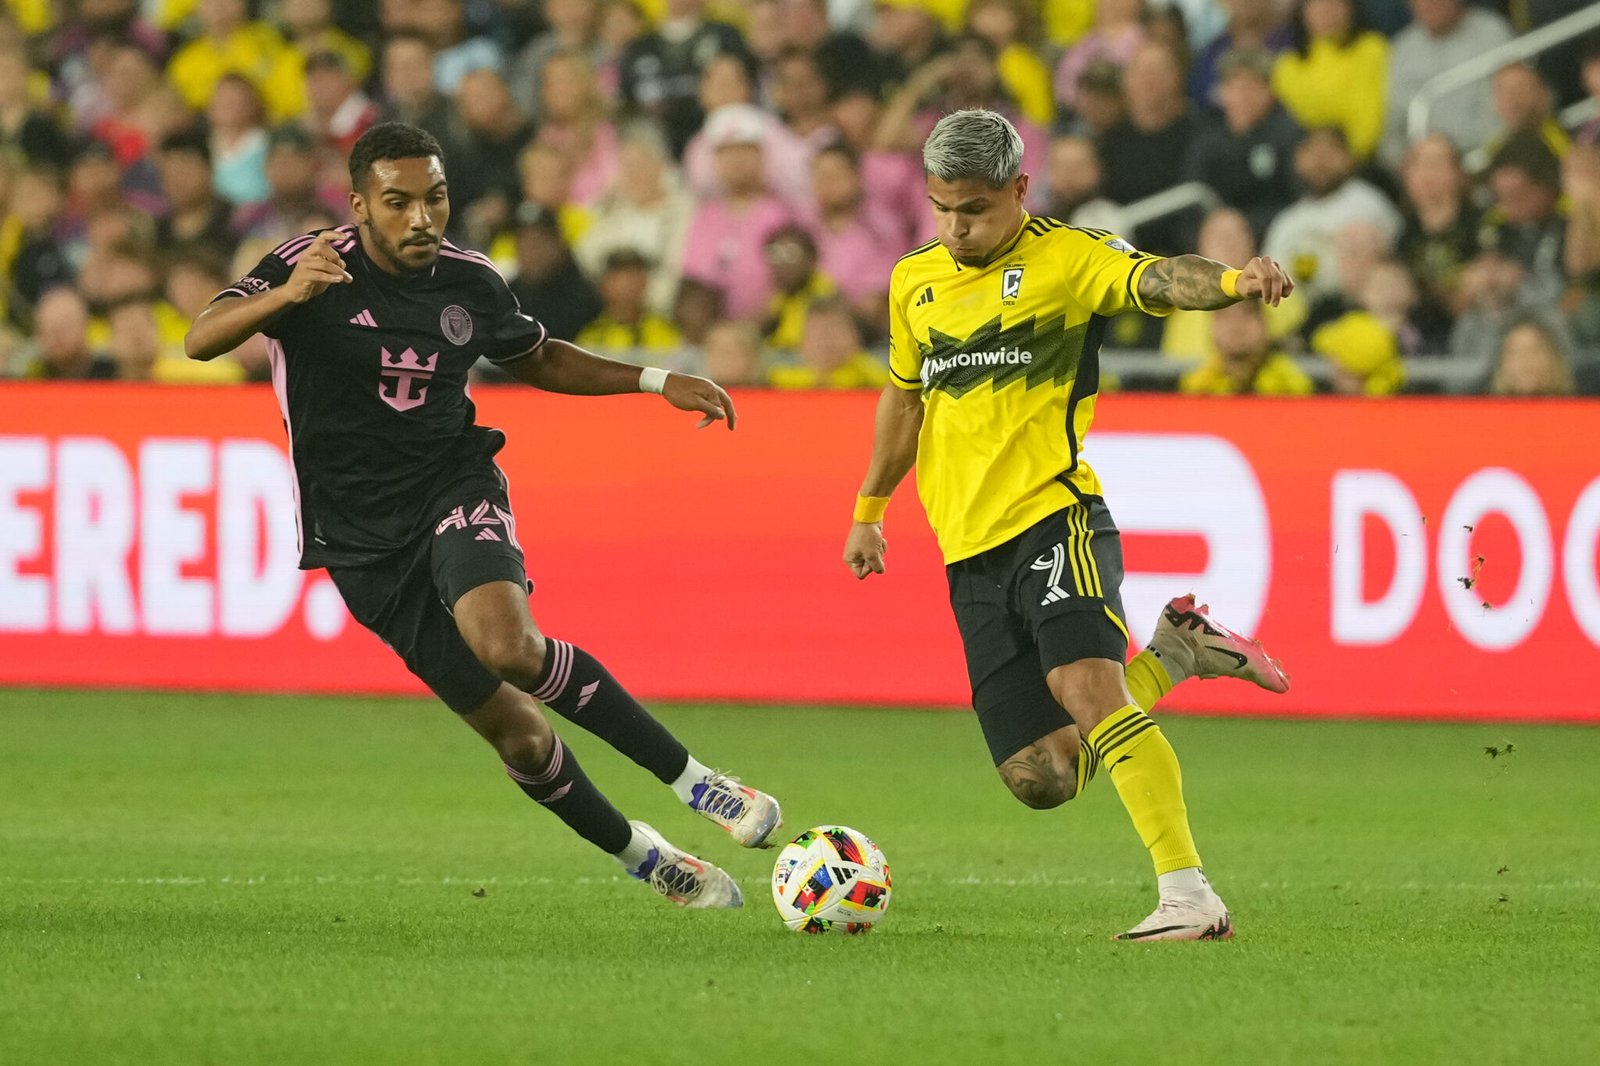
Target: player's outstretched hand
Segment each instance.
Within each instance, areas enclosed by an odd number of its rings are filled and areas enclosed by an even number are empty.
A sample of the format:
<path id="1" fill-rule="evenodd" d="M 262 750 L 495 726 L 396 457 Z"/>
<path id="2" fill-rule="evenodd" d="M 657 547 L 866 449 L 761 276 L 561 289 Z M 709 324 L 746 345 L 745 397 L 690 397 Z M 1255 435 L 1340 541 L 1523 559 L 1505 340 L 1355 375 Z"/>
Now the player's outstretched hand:
<path id="1" fill-rule="evenodd" d="M 864 580 L 869 574 L 885 572 L 884 556 L 887 549 L 881 523 L 855 522 L 852 526 L 845 545 L 844 561 L 859 580 Z"/>
<path id="2" fill-rule="evenodd" d="M 735 429 L 736 414 L 733 402 L 727 392 L 710 380 L 690 375 L 673 373 L 668 375 L 662 390 L 663 398 L 680 410 L 701 412 L 704 416 L 696 428 L 705 428 L 718 421 L 726 420 L 729 430 Z"/>
<path id="3" fill-rule="evenodd" d="M 1269 257 L 1257 257 L 1251 259 L 1243 269 L 1237 283 L 1237 290 L 1241 297 L 1258 299 L 1275 307 L 1294 290 L 1294 283 L 1282 266 Z"/>
<path id="4" fill-rule="evenodd" d="M 293 303 L 302 304 L 318 296 L 332 285 L 352 282 L 353 278 L 345 268 L 345 263 L 334 248 L 332 231 L 325 230 L 302 252 L 284 287 Z"/>

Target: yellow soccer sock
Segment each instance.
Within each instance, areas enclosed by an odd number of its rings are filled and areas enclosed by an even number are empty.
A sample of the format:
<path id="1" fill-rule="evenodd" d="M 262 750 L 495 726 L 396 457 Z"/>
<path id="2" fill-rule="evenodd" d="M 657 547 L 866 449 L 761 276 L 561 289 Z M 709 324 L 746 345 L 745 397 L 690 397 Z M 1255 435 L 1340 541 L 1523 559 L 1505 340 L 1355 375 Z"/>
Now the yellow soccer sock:
<path id="1" fill-rule="evenodd" d="M 1125 671 L 1127 686 L 1137 705 L 1145 711 L 1153 710 L 1157 702 L 1172 690 L 1174 683 L 1165 666 L 1150 648 L 1146 648 L 1127 664 Z"/>
<path id="2" fill-rule="evenodd" d="M 1128 705 L 1113 713 L 1090 731 L 1085 749 L 1092 748 L 1097 761 L 1106 767 L 1136 829 L 1150 853 L 1158 876 L 1177 870 L 1202 865 L 1189 827 L 1182 791 L 1181 770 L 1176 755 L 1157 724 L 1137 706 Z"/>

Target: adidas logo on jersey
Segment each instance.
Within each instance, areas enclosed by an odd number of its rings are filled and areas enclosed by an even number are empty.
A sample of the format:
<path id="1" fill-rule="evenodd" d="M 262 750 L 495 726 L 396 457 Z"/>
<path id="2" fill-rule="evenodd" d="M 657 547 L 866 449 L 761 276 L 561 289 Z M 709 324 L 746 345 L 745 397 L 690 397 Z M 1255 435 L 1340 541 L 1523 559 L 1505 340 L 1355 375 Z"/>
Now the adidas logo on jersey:
<path id="1" fill-rule="evenodd" d="M 934 302 L 934 295 L 931 285 L 926 287 L 915 302 L 915 306 L 920 306 Z"/>
<path id="2" fill-rule="evenodd" d="M 353 324 L 372 327 L 377 325 L 371 314 L 370 309 L 363 309 L 360 313 L 348 320 Z"/>

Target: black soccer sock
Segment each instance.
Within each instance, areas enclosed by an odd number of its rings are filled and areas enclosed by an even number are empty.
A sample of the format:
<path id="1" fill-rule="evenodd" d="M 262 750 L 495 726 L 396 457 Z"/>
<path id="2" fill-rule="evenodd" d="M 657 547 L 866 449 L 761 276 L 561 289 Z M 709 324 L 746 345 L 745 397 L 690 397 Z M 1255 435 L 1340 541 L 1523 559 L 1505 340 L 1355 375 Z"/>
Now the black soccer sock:
<path id="1" fill-rule="evenodd" d="M 628 846 L 633 832 L 626 819 L 594 785 L 583 771 L 576 758 L 557 736 L 549 761 L 543 769 L 534 774 L 526 774 L 508 765 L 504 769 L 526 794 L 548 808 L 579 835 L 613 856 Z"/>
<path id="2" fill-rule="evenodd" d="M 544 669 L 527 691 L 568 720 L 592 733 L 669 785 L 683 773 L 690 757 L 686 748 L 621 686 L 599 662 L 582 649 L 563 641 L 548 638 Z"/>

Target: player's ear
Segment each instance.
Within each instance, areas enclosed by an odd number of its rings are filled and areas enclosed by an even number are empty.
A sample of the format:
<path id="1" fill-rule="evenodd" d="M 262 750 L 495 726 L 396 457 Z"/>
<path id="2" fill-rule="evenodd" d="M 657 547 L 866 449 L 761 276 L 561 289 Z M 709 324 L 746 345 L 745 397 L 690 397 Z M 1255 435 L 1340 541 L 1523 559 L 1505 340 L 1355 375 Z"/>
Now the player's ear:
<path id="1" fill-rule="evenodd" d="M 364 198 L 361 194 L 352 190 L 349 194 L 349 200 L 352 216 L 358 224 L 366 224 L 368 220 L 366 206 Z"/>
<path id="2" fill-rule="evenodd" d="M 1026 196 L 1029 185 L 1029 174 L 1023 173 L 1016 178 L 1014 185 L 1014 190 L 1018 204 L 1026 203 Z"/>

